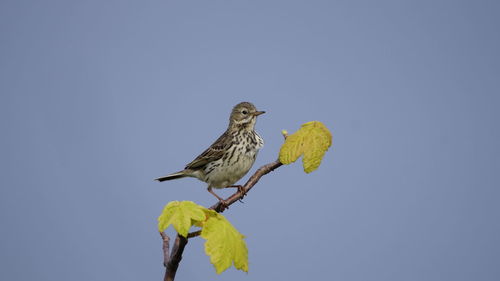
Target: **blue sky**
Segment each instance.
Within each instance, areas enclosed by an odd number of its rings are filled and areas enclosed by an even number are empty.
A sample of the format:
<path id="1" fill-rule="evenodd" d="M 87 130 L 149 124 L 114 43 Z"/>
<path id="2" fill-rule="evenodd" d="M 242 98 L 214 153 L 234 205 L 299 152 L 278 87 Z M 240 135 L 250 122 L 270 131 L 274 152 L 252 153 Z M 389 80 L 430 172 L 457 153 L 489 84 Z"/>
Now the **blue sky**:
<path id="1" fill-rule="evenodd" d="M 204 251 L 202 238 L 189 241 L 176 280 L 432 280 L 496 280 L 500 279 L 499 132 L 500 6 L 497 1 L 215 1 L 2 1 L 0 5 L 0 142 L 2 181 L 0 192 L 0 280 L 160 280 L 163 276 L 161 241 L 156 229 L 156 219 L 165 204 L 173 200 L 190 200 L 208 206 L 215 202 L 203 183 L 191 178 L 157 184 L 152 179 L 181 169 L 225 131 L 230 110 L 239 101 L 249 101 L 268 113 L 259 117 L 257 129 L 266 142 L 252 170 L 276 159 L 282 141 L 281 130 L 295 131 L 303 123 L 319 119 L 333 131 L 334 143 L 317 172 L 304 174 L 300 163 L 282 167 L 262 179 L 242 204 L 233 205 L 225 215 L 246 236 L 251 267 L 248 274 L 231 269 L 217 276 Z"/>

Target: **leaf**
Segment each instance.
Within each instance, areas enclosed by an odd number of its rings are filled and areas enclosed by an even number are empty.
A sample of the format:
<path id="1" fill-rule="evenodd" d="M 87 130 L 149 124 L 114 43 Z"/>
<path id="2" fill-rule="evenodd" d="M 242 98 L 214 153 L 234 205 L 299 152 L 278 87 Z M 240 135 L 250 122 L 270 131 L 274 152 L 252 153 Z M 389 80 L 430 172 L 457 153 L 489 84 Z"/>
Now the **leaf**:
<path id="1" fill-rule="evenodd" d="M 224 216 L 212 210 L 205 209 L 205 213 L 208 219 L 204 222 L 201 234 L 202 238 L 206 239 L 205 248 L 206 254 L 210 256 L 210 260 L 216 270 L 218 275 L 234 264 L 235 268 L 243 271 L 248 272 L 248 250 L 242 234 L 238 232 Z"/>
<path id="2" fill-rule="evenodd" d="M 186 237 L 191 226 L 195 223 L 203 221 L 206 219 L 205 213 L 204 212 L 205 208 L 191 201 L 172 201 L 167 204 L 158 219 L 158 228 L 160 232 L 164 231 L 167 228 L 172 224 L 176 231 L 182 236 Z"/>
<path id="3" fill-rule="evenodd" d="M 318 121 L 312 121 L 302 125 L 298 131 L 291 135 L 287 136 L 285 142 L 280 149 L 279 158 L 280 162 L 284 164 L 289 164 L 295 162 L 303 154 L 303 165 L 305 173 L 310 173 L 318 168 L 324 155 L 332 143 L 332 136 L 329 130 L 324 125 L 324 124 Z"/>
<path id="4" fill-rule="evenodd" d="M 197 204 L 191 201 L 172 201 L 167 204 L 158 219 L 158 227 L 159 231 L 164 231 L 168 226 L 173 225 L 177 232 L 186 238 L 191 225 L 202 227 L 201 236 L 206 239 L 205 248 L 206 254 L 210 256 L 210 261 L 214 266 L 218 275 L 234 264 L 235 268 L 248 272 L 248 252 L 245 241 L 243 240 L 244 236 L 236 230 L 224 216 Z"/>

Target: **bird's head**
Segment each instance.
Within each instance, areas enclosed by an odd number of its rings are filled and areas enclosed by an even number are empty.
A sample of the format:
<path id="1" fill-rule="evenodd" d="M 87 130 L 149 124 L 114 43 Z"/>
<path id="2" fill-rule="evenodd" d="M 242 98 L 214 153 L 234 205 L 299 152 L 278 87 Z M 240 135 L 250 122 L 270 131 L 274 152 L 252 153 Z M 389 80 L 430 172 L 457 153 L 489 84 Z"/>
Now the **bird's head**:
<path id="1" fill-rule="evenodd" d="M 264 111 L 258 111 L 252 103 L 248 102 L 242 102 L 233 107 L 230 117 L 230 126 L 244 127 L 248 129 L 253 130 L 255 125 L 257 116 L 266 112 Z"/>

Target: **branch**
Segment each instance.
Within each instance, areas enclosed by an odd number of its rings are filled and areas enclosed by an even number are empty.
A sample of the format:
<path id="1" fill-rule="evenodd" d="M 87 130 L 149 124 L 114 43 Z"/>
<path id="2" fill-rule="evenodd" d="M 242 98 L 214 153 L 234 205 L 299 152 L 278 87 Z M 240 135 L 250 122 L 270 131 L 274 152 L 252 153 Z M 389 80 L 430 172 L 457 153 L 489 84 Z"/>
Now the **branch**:
<path id="1" fill-rule="evenodd" d="M 188 233 L 187 238 L 191 238 L 196 237 L 200 235 L 201 235 L 201 230 L 197 230 L 199 231 L 193 231 L 195 232 Z"/>
<path id="2" fill-rule="evenodd" d="M 248 180 L 243 187 L 243 194 L 239 190 L 224 200 L 225 204 L 219 202 L 210 207 L 210 208 L 220 213 L 227 209 L 230 205 L 244 197 L 260 179 L 263 176 L 283 165 L 279 160 L 277 160 L 259 168 Z M 182 254 L 187 243 L 188 239 L 178 234 L 175 241 L 174 246 L 169 257 L 168 252 L 168 245 L 167 248 L 167 252 L 165 252 L 165 238 L 164 241 L 164 261 L 168 261 L 166 264 L 166 269 L 164 281 L 172 281 L 174 280 L 177 269 L 182 258 Z M 196 231 L 188 234 L 188 238 L 195 237 L 201 234 L 201 231 Z"/>
<path id="3" fill-rule="evenodd" d="M 174 243 L 174 245 L 168 262 L 166 265 L 166 269 L 164 279 L 164 281 L 172 281 L 176 278 L 175 277 L 179 264 L 182 259 L 182 254 L 186 245 L 188 241 L 188 239 L 178 234 Z"/>
<path id="4" fill-rule="evenodd" d="M 160 232 L 163 242 L 163 248 L 162 246 L 164 256 L 164 260 L 163 264 L 166 268 L 170 258 L 169 253 L 169 247 L 170 237 L 164 232 Z"/>
<path id="5" fill-rule="evenodd" d="M 260 179 L 263 176 L 269 173 L 279 167 L 283 165 L 279 160 L 273 162 L 265 165 L 259 168 L 249 179 L 243 187 L 243 194 L 239 192 L 239 190 L 224 200 L 226 204 L 221 203 L 220 201 L 209 208 L 214 210 L 219 213 L 222 213 L 226 209 L 232 204 L 237 201 L 243 198 L 252 188 Z"/>

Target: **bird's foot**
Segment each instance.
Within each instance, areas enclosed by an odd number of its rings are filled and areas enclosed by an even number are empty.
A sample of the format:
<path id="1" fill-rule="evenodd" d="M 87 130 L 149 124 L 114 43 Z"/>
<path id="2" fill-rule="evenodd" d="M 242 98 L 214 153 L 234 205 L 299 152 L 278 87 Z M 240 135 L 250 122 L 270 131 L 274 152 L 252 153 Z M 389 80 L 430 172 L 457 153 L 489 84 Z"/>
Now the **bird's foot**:
<path id="1" fill-rule="evenodd" d="M 231 185 L 233 186 L 228 186 L 228 188 L 238 188 L 238 190 L 241 195 L 240 201 L 241 203 L 241 199 L 246 195 L 246 192 L 244 186 L 240 185 Z"/>
<path id="2" fill-rule="evenodd" d="M 225 200 L 221 200 L 223 199 L 219 200 L 219 203 L 221 207 L 224 211 L 224 209 L 229 209 L 229 203 Z"/>
<path id="3" fill-rule="evenodd" d="M 214 192 L 213 192 L 212 188 L 208 188 L 207 190 L 218 199 L 220 206 L 224 209 L 228 209 L 229 207 L 229 206 L 228 202 L 219 196 Z"/>

